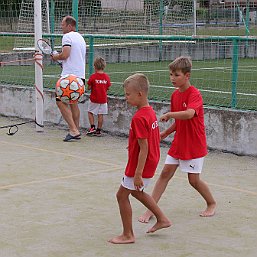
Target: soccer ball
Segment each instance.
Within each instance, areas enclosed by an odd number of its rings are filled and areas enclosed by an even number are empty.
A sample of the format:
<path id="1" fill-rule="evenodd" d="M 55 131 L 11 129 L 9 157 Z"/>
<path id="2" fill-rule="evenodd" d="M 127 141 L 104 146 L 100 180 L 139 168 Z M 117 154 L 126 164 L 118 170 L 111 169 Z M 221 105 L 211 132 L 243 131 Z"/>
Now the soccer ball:
<path id="1" fill-rule="evenodd" d="M 56 94 L 59 99 L 63 102 L 67 104 L 70 104 L 77 103 L 82 96 L 85 92 L 85 86 L 82 80 L 76 76 L 74 75 L 69 75 L 62 77 L 57 81 L 56 86 Z"/>

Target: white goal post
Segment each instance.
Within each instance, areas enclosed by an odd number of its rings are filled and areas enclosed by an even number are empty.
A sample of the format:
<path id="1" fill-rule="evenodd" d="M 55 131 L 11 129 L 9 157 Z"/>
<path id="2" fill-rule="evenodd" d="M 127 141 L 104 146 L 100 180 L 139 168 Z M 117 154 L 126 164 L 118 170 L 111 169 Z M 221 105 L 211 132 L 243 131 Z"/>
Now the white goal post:
<path id="1" fill-rule="evenodd" d="M 36 110 L 36 118 L 35 116 L 36 124 L 36 131 L 41 132 L 43 131 L 44 109 L 43 85 L 43 81 L 42 60 L 42 54 L 38 48 L 37 43 L 38 39 L 42 38 L 42 23 L 41 4 L 41 0 L 34 0 L 34 23 L 35 43 L 34 41 L 36 51 L 39 53 L 36 57 L 37 57 L 35 63 L 35 78 Z"/>
<path id="2" fill-rule="evenodd" d="M 197 15 L 196 11 L 197 7 L 197 0 L 193 0 L 193 36 L 196 36 L 197 32 Z"/>

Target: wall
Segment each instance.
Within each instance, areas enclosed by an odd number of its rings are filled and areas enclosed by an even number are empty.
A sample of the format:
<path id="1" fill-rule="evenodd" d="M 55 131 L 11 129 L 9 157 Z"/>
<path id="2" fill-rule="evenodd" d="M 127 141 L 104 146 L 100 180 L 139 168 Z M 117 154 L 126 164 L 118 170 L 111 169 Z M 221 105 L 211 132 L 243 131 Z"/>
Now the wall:
<path id="1" fill-rule="evenodd" d="M 186 42 L 182 41 L 168 42 L 163 41 L 161 58 L 164 62 L 166 60 L 170 61 L 173 60 L 177 57 L 183 55 L 191 56 L 192 60 L 206 60 L 229 59 L 233 58 L 233 46 L 231 41 L 222 42 L 214 41 L 210 42 L 200 41 Z M 159 46 L 157 42 L 143 41 L 145 42 L 138 42 L 138 45 L 116 45 L 111 47 L 103 44 L 96 44 L 94 48 L 94 55 L 104 57 L 107 63 L 145 62 L 159 61 Z M 29 62 L 25 62 L 22 60 L 32 58 L 34 52 L 15 52 L 17 53 L 0 54 L 0 61 L 5 62 L 15 60 L 20 60 L 18 65 L 32 65 L 33 63 Z M 238 46 L 238 57 L 241 58 L 249 57 L 250 58 L 257 57 L 257 41 L 250 41 L 246 50 L 245 43 L 241 42 Z M 45 64 L 50 63 L 50 58 L 45 55 L 44 60 Z M 16 61 L 13 65 L 17 65 Z M 87 56 L 88 59 L 89 54 Z"/>
<path id="2" fill-rule="evenodd" d="M 118 0 L 120 1 L 114 0 L 102 0 L 102 8 L 107 8 L 119 10 L 124 10 L 126 6 L 126 10 L 142 10 L 143 8 L 143 0 L 129 0 L 131 1 L 123 0 Z"/>
<path id="3" fill-rule="evenodd" d="M 241 155 L 250 155 L 257 156 L 257 112 L 247 112 L 228 110 L 205 108 L 205 119 L 208 147 L 211 149 L 215 149 L 230 152 Z M 35 92 L 33 88 L 0 85 L 0 115 L 20 117 L 22 118 L 33 119 L 35 118 Z M 109 97 L 109 115 L 105 118 L 104 125 L 105 130 L 116 135 L 127 135 L 129 130 L 130 122 L 134 109 L 128 106 L 127 105 L 123 98 L 117 98 Z M 44 120 L 48 122 L 65 124 L 62 119 L 60 114 L 55 104 L 55 97 L 53 91 L 47 90 L 44 94 L 45 107 Z M 169 109 L 169 103 L 159 103 L 151 102 L 151 104 L 155 110 L 158 117 Z M 81 114 L 81 126 L 87 128 L 89 125 L 87 118 L 87 102 L 84 104 L 80 104 Z M 169 124 L 160 124 L 161 129 L 164 129 Z"/>

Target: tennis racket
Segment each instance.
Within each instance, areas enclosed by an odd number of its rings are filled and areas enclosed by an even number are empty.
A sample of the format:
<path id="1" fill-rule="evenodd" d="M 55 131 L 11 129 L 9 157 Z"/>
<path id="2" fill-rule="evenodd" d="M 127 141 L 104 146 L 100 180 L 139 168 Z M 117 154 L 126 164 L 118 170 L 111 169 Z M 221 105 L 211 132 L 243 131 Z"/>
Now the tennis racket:
<path id="1" fill-rule="evenodd" d="M 52 48 L 47 40 L 43 39 L 39 39 L 37 42 L 38 47 L 41 51 L 44 54 L 52 56 L 53 55 L 57 53 L 57 51 L 53 51 Z M 59 60 L 56 62 L 61 65 L 62 65 L 62 62 Z"/>

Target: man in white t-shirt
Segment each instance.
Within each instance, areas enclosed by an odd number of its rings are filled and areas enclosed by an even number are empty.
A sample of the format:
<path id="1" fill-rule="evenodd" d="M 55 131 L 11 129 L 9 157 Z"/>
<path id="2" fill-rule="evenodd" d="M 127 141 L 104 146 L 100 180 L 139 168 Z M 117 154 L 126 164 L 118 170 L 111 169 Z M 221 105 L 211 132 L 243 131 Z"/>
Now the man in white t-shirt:
<path id="1" fill-rule="evenodd" d="M 67 16 L 63 18 L 61 25 L 63 33 L 62 44 L 62 51 L 59 53 L 52 56 L 53 61 L 58 61 L 58 60 L 62 62 L 62 71 L 61 76 L 72 74 L 80 78 L 85 82 L 86 51 L 86 44 L 82 36 L 76 30 L 76 20 L 71 16 Z M 81 133 L 80 135 L 79 129 L 80 111 L 77 103 L 68 105 L 64 103 L 56 96 L 56 103 L 63 117 L 67 123 L 69 127 L 69 132 L 66 136 L 64 140 L 66 142 L 68 141 L 80 139 Z"/>

